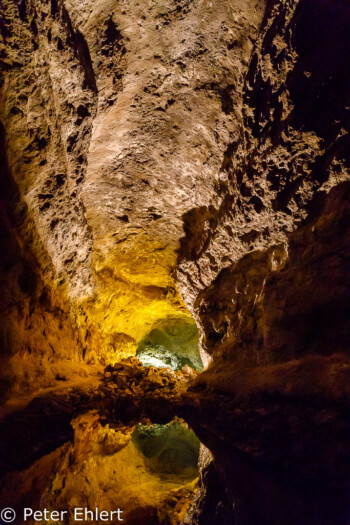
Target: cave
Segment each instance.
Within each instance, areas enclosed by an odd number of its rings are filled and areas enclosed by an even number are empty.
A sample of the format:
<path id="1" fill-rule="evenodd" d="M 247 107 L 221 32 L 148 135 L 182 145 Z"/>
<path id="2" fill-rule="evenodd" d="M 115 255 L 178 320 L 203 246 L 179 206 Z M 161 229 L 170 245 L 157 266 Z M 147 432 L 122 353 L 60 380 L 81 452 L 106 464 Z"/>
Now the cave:
<path id="1" fill-rule="evenodd" d="M 203 371 L 203 364 L 198 347 L 199 337 L 197 326 L 194 320 L 186 318 L 173 318 L 160 320 L 144 338 L 139 343 L 136 353 L 136 357 L 146 366 L 165 367 L 169 367 L 175 370 L 182 369 L 183 366 L 189 366 L 195 370 Z"/>
<path id="2" fill-rule="evenodd" d="M 160 476 L 178 476 L 183 479 L 187 478 L 192 480 L 198 477 L 198 464 L 200 443 L 194 432 L 182 425 L 181 422 L 176 421 L 166 425 L 138 425 L 132 435 L 132 440 L 136 447 L 143 455 L 147 466 L 149 470 L 156 473 Z"/>
<path id="3" fill-rule="evenodd" d="M 0 0 L 0 523 L 73 525 L 79 522 L 136 525 L 349 525 L 350 515 L 350 352 L 350 138 L 350 8 L 347 0 L 157 0 L 85 0 Z"/>

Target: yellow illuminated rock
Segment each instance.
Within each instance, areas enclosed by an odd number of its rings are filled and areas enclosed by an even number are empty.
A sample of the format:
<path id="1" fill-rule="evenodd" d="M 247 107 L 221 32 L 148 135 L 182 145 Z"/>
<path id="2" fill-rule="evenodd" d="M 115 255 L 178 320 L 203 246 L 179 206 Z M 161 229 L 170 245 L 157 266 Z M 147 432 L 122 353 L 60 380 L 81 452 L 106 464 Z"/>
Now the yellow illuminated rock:
<path id="1" fill-rule="evenodd" d="M 129 525 L 138 525 L 155 522 L 155 518 L 170 525 L 177 525 L 183 516 L 197 488 L 197 482 L 192 471 L 185 470 L 181 473 L 153 472 L 146 463 L 143 455 L 136 447 L 131 439 L 133 427 L 122 427 L 113 430 L 108 426 L 101 426 L 98 415 L 94 410 L 76 419 L 72 422 L 75 431 L 74 444 L 67 444 L 36 462 L 27 470 L 20 474 L 8 475 L 1 497 L 1 502 L 5 501 L 6 497 L 11 499 L 12 505 L 17 508 L 25 503 L 25 507 L 68 511 L 68 524 L 75 523 L 74 514 L 75 508 L 98 509 L 110 512 L 119 508 L 123 511 L 123 521 Z M 114 515 L 111 523 L 118 523 L 118 516 Z M 26 523 L 33 524 L 33 519 L 30 515 Z M 47 524 L 52 525 L 56 522 L 48 520 Z"/>
<path id="2" fill-rule="evenodd" d="M 2 368 L 4 391 L 16 382 L 29 390 L 55 382 L 45 359 L 40 374 L 33 372 L 42 355 L 51 355 L 48 362 L 97 363 L 106 364 L 135 353 L 138 344 L 158 321 L 169 317 L 189 315 L 176 289 L 175 278 L 180 240 L 184 233 L 182 216 L 193 208 L 219 205 L 218 185 L 224 152 L 231 137 L 239 132 L 238 118 L 224 108 L 232 105 L 231 92 L 236 84 L 238 94 L 244 77 L 238 72 L 243 62 L 247 65 L 263 10 L 258 4 L 227 0 L 216 3 L 177 6 L 170 0 L 161 5 L 155 2 L 143 3 L 133 0 L 120 3 L 107 0 L 77 2 L 56 0 L 51 3 L 33 0 L 19 8 L 10 0 L 0 2 L 7 35 L 0 47 L 5 66 L 0 88 L 1 160 L 13 188 L 12 209 L 6 210 L 4 222 L 14 215 L 7 245 L 19 240 L 17 253 L 4 247 L 5 289 L 3 338 L 7 347 Z M 30 287 L 26 293 L 17 289 L 19 254 L 33 261 L 39 286 L 36 294 Z M 62 305 L 60 316 L 66 321 L 58 333 L 49 317 L 57 317 L 57 304 Z M 30 362 L 26 376 L 15 364 L 14 354 Z M 49 300 L 43 302 L 39 287 L 47 287 Z M 43 326 L 37 327 L 36 316 L 40 318 Z M 79 368 L 71 364 L 72 375 Z M 241 45 L 231 46 L 237 40 Z"/>

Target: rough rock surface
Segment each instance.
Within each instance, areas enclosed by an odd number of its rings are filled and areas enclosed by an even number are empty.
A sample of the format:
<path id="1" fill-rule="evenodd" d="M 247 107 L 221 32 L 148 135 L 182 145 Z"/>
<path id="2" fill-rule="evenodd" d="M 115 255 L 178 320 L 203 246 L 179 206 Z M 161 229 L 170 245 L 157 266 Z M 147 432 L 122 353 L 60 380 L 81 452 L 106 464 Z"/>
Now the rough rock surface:
<path id="1" fill-rule="evenodd" d="M 67 454 L 76 452 L 70 421 L 94 408 L 110 423 L 129 427 L 145 420 L 165 424 L 177 415 L 188 421 L 215 459 L 203 465 L 199 491 L 186 517 L 182 508 L 171 519 L 199 525 L 299 525 L 346 525 L 348 521 L 349 451 L 349 277 L 350 179 L 349 175 L 350 9 L 347 0 L 234 0 L 94 1 L 50 0 L 2 0 L 0 7 L 0 125 L 1 189 L 0 193 L 1 259 L 1 360 L 2 392 L 7 395 L 59 384 L 3 420 L 5 461 L 2 470 L 11 471 L 11 458 L 22 472 L 8 472 L 14 491 L 27 473 L 36 484 L 33 461 L 39 461 L 48 476 L 64 462 L 57 479 L 62 489 L 65 477 L 75 491 Z M 200 331 L 202 358 L 210 367 L 199 375 L 187 368 L 181 371 L 143 367 L 136 358 L 114 364 L 124 357 L 134 355 L 139 342 L 165 319 L 188 319 L 190 310 Z M 84 442 L 85 452 L 76 465 L 83 472 L 100 455 L 99 426 L 94 440 Z M 87 377 L 92 370 L 95 377 L 89 390 L 74 383 L 76 374 Z M 37 489 L 52 502 L 52 482 Z M 108 365 L 101 382 L 94 364 Z M 163 522 L 149 509 L 149 523 Z M 23 431 L 27 431 L 27 440 L 21 448 Z M 60 434 L 51 424 L 60 421 Z"/>
<path id="2" fill-rule="evenodd" d="M 349 472 L 346 421 L 349 362 L 349 151 L 349 131 L 348 108 L 350 80 L 348 69 L 350 14 L 346 1 L 333 2 L 301 0 L 286 2 L 269 2 L 243 86 L 239 139 L 229 145 L 222 167 L 221 200 L 219 206 L 212 205 L 192 210 L 184 216 L 186 235 L 182 242 L 178 275 L 180 290 L 195 318 L 202 334 L 202 353 L 213 365 L 198 379 L 201 404 L 209 414 L 223 414 L 221 425 L 216 418 L 203 432 L 196 430 L 205 445 L 216 451 L 216 464 L 223 473 L 233 501 L 246 501 L 241 519 L 250 523 L 290 522 L 307 523 L 346 523 L 349 505 L 346 489 Z M 227 439 L 227 451 L 230 445 L 260 459 L 269 469 L 245 492 L 230 482 L 228 454 L 214 442 Z M 270 488 L 254 508 L 254 489 L 263 495 L 262 479 L 274 470 L 274 461 L 293 480 L 293 471 L 300 470 L 293 483 L 302 487 L 310 503 L 298 511 L 296 503 L 299 499 L 292 488 L 286 489 L 294 504 L 287 503 L 284 495 L 280 494 L 281 507 L 268 496 L 279 492 Z M 227 400 L 219 401 L 220 392 L 235 402 L 231 416 Z M 234 472 L 245 470 L 239 457 L 232 461 Z M 211 394 L 212 413 L 203 399 Z M 318 495 L 313 503 L 308 487 Z M 326 503 L 319 516 L 316 507 Z M 270 503 L 266 508 L 261 502 L 264 498 Z M 337 454 L 346 454 L 338 463 Z M 257 428 L 249 427 L 254 419 Z"/>
<path id="3" fill-rule="evenodd" d="M 64 380 L 71 372 L 72 368 L 71 364 L 78 359 L 81 352 L 81 343 L 77 332 L 73 329 L 69 304 L 66 299 L 52 283 L 53 274 L 45 248 L 37 232 L 35 224 L 28 212 L 28 208 L 21 198 L 9 171 L 5 154 L 4 143 L 4 128 L 0 124 L 0 155 L 1 177 L 0 202 L 0 266 L 1 270 L 0 281 L 1 296 L 0 303 L 0 347 L 1 379 L 0 396 L 8 395 L 11 386 L 12 394 L 20 395 L 28 389 L 39 386 L 46 387 L 54 384 L 56 380 Z M 75 371 L 88 377 L 88 371 L 77 365 Z M 37 260 L 40 253 L 41 267 Z"/>
<path id="4" fill-rule="evenodd" d="M 350 78 L 346 66 L 349 56 L 349 11 L 346 2 L 321 2 L 315 16 L 312 0 L 270 2 L 246 74 L 243 88 L 239 137 L 230 143 L 222 167 L 221 206 L 199 207 L 185 215 L 186 236 L 182 242 L 179 276 L 182 294 L 202 327 L 204 350 L 211 354 L 223 355 L 251 366 L 282 361 L 309 353 L 327 354 L 347 350 L 350 335 L 346 321 L 348 303 L 349 211 L 348 103 Z"/>
<path id="5" fill-rule="evenodd" d="M 264 7 L 259 1 L 196 2 L 168 0 L 161 4 L 152 1 L 140 4 L 135 0 L 120 3 L 109 0 L 79 3 L 57 0 L 47 3 L 36 0 L 5 0 L 1 5 L 1 67 L 2 71 L 0 117 L 6 131 L 6 153 L 11 174 L 27 207 L 27 214 L 45 250 L 45 256 L 33 246 L 34 255 L 43 273 L 50 271 L 49 286 L 67 301 L 74 329 L 80 342 L 80 356 L 90 362 L 102 360 L 107 363 L 135 352 L 138 343 L 163 316 L 188 314 L 175 287 L 174 276 L 179 240 L 183 233 L 182 215 L 193 208 L 217 201 L 216 190 L 224 152 L 232 140 L 237 139 L 240 90 Z"/>

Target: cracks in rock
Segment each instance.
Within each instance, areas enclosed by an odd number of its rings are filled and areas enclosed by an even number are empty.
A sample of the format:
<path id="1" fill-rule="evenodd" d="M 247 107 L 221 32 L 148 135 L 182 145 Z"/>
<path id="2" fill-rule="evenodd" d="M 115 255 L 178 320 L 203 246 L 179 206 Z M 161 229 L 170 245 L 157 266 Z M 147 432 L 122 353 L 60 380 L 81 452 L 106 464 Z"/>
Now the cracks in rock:
<path id="1" fill-rule="evenodd" d="M 74 30 L 71 19 L 68 12 L 64 6 L 62 6 L 62 16 L 66 23 L 69 30 L 71 42 L 75 50 L 76 55 L 79 59 L 79 61 L 83 69 L 85 76 L 86 84 L 88 88 L 96 94 L 98 93 L 96 79 L 90 54 L 89 48 L 85 39 L 84 35 L 78 29 Z"/>
<path id="2" fill-rule="evenodd" d="M 82 33 L 77 29 L 74 34 L 75 36 L 76 47 L 80 61 L 84 70 L 87 83 L 91 90 L 97 94 L 98 91 L 96 81 L 95 75 L 90 54 L 88 45 Z"/>
<path id="3" fill-rule="evenodd" d="M 59 10 L 58 4 L 58 0 L 50 0 L 51 11 L 51 15 L 53 18 L 58 14 Z"/>
<path id="4" fill-rule="evenodd" d="M 26 0 L 21 0 L 19 4 L 18 5 L 18 10 L 20 18 L 22 21 L 23 22 L 27 22 L 27 9 Z"/>

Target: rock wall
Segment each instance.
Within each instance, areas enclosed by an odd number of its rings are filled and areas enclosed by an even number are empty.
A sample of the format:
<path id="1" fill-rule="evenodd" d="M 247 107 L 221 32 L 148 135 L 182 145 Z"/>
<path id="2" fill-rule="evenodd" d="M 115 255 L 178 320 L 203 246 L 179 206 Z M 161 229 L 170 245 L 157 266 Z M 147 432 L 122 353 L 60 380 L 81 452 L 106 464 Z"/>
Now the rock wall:
<path id="1" fill-rule="evenodd" d="M 4 147 L 5 133 L 0 126 L 0 155 L 1 177 L 0 204 L 0 264 L 1 272 L 0 281 L 1 309 L 0 328 L 1 396 L 7 394 L 11 385 L 13 394 L 21 394 L 34 386 L 48 386 L 58 379 L 65 379 L 67 373 L 71 368 L 72 361 L 78 361 L 81 353 L 81 347 L 78 334 L 74 332 L 68 303 L 63 288 L 53 284 L 53 274 L 51 262 L 37 232 L 35 225 L 29 214 L 27 206 L 21 197 L 9 171 Z M 38 253 L 44 266 L 38 264 Z M 82 372 L 76 368 L 74 372 Z"/>
<path id="2" fill-rule="evenodd" d="M 349 480 L 347 460 L 349 431 L 346 415 L 349 400 L 347 387 L 350 374 L 349 347 L 349 129 L 348 109 L 350 81 L 348 69 L 350 14 L 347 2 L 268 1 L 263 22 L 246 71 L 237 113 L 238 138 L 228 145 L 221 167 L 218 188 L 219 202 L 193 209 L 184 215 L 185 235 L 181 242 L 178 273 L 179 288 L 202 333 L 201 343 L 203 356 L 211 365 L 196 380 L 191 392 L 198 395 L 197 413 L 189 415 L 189 420 L 201 440 L 213 453 L 215 460 L 208 473 L 216 471 L 215 482 L 225 487 L 225 493 L 213 492 L 211 478 L 203 480 L 202 493 L 208 491 L 214 515 L 228 510 L 227 499 L 235 506 L 226 522 L 270 524 L 346 523 L 350 503 L 345 489 Z M 188 516 L 192 523 L 206 525 L 208 516 L 205 499 L 195 504 Z"/>
<path id="3" fill-rule="evenodd" d="M 283 2 L 269 2 L 257 41 L 246 69 L 240 108 L 239 136 L 229 144 L 221 168 L 220 205 L 194 208 L 184 216 L 186 236 L 182 241 L 179 272 L 180 289 L 203 332 L 202 348 L 212 356 L 222 356 L 249 366 L 280 362 L 310 354 L 328 355 L 334 352 L 346 352 L 349 344 L 348 314 L 349 202 L 349 140 L 348 103 L 350 79 L 348 71 L 350 14 L 346 1 L 316 3 L 311 0 Z"/>
<path id="4" fill-rule="evenodd" d="M 110 362 L 136 351 L 137 344 L 159 320 L 170 316 L 189 315 L 176 289 L 174 277 L 180 238 L 183 234 L 183 214 L 194 208 L 206 206 L 211 202 L 218 206 L 217 190 L 224 153 L 233 140 L 238 140 L 241 90 L 264 7 L 259 1 L 224 1 L 218 5 L 213 2 L 168 0 L 160 5 L 153 1 L 140 4 L 135 0 L 116 2 L 112 0 L 75 2 L 54 0 L 48 3 L 37 0 L 5 0 L 1 5 L 1 91 L 0 118 L 6 132 L 6 152 L 10 173 L 27 208 L 32 226 L 45 250 L 45 257 L 34 245 L 31 249 L 42 274 L 49 265 L 52 275 L 49 287 L 63 291 L 76 337 L 80 341 L 79 356 L 87 362 Z"/>

